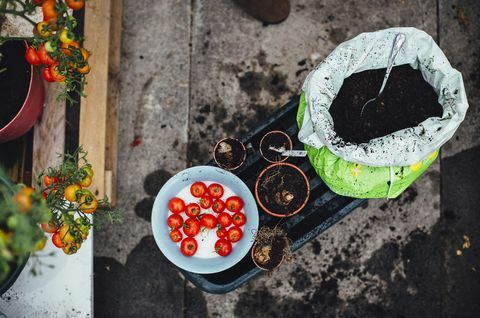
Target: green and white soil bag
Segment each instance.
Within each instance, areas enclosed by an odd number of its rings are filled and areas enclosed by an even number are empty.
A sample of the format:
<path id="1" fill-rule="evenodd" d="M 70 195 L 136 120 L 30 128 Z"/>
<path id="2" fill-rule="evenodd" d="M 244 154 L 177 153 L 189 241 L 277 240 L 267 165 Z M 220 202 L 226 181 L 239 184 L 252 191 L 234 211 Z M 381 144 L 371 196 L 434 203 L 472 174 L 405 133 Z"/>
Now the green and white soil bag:
<path id="1" fill-rule="evenodd" d="M 413 28 L 392 28 L 370 33 L 363 33 L 341 44 L 309 74 L 302 88 L 302 94 L 297 119 L 300 128 L 299 139 L 304 143 L 311 163 L 324 182 L 336 193 L 347 196 L 361 198 L 393 198 L 398 196 L 419 176 L 425 171 L 438 155 L 438 149 L 451 138 L 464 118 L 468 107 L 467 99 L 461 74 L 451 66 L 446 57 L 431 37 L 423 31 Z M 415 69 L 419 69 L 425 79 L 434 89 L 443 108 L 443 116 L 429 118 L 415 127 L 407 128 L 362 144 L 345 143 L 335 132 L 333 120 L 328 110 L 341 87 L 344 79 L 355 73 L 370 69 L 386 68 L 389 55 L 395 37 L 400 31 L 406 35 L 406 41 L 396 59 L 395 65 L 408 64 Z"/>

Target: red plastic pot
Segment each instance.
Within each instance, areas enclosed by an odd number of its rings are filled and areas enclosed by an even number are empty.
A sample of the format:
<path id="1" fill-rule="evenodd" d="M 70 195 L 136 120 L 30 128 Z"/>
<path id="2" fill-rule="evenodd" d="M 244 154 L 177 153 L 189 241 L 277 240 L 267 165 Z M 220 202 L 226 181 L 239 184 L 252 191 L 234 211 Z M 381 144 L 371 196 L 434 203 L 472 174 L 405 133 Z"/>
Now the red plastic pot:
<path id="1" fill-rule="evenodd" d="M 34 125 L 41 114 L 45 96 L 43 81 L 41 76 L 39 70 L 32 65 L 30 65 L 30 75 L 28 92 L 26 96 L 23 104 L 16 115 L 8 124 L 3 127 L 0 127 L 0 143 L 2 143 L 13 140 L 27 133 Z M 17 57 L 20 58 L 24 58 L 24 55 Z M 25 41 L 25 46 L 28 44 Z"/>

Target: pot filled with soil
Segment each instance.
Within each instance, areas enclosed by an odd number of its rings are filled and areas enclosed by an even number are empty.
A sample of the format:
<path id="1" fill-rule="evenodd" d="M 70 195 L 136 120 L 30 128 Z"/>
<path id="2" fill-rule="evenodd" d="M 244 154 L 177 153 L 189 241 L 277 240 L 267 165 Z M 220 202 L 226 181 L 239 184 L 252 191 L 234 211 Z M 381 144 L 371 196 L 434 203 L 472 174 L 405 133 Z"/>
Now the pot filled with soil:
<path id="1" fill-rule="evenodd" d="M 288 156 L 283 156 L 278 152 L 281 151 L 292 150 L 292 142 L 289 136 L 285 133 L 281 131 L 271 131 L 263 136 L 260 142 L 260 152 L 263 158 L 269 162 L 274 163 L 278 162 L 282 162 L 288 159 Z"/>
<path id="2" fill-rule="evenodd" d="M 36 69 L 25 60 L 26 41 L 6 41 L 0 48 L 0 89 L 1 93 L 0 114 L 0 142 L 6 142 L 17 138 L 28 132 L 34 125 L 41 113 L 44 101 L 44 90 L 42 78 Z"/>
<path id="3" fill-rule="evenodd" d="M 286 260 L 290 260 L 292 256 L 291 243 L 283 230 L 277 227 L 273 228 L 263 226 L 257 233 L 255 241 L 251 251 L 251 256 L 255 265 L 261 269 L 267 271 L 272 271 L 276 269 Z"/>
<path id="4" fill-rule="evenodd" d="M 228 137 L 221 140 L 215 145 L 213 153 L 214 159 L 218 166 L 224 169 L 229 170 L 234 170 L 240 167 L 244 162 L 246 158 L 246 149 L 243 143 L 237 139 Z"/>
<path id="5" fill-rule="evenodd" d="M 415 28 L 392 28 L 370 33 L 364 33 L 339 45 L 307 78 L 303 86 L 297 118 L 300 129 L 299 138 L 305 145 L 309 159 L 318 174 L 331 190 L 341 195 L 359 198 L 396 198 L 429 167 L 438 155 L 440 146 L 449 141 L 466 115 L 468 104 L 461 74 L 452 68 L 444 54 L 429 35 Z M 405 42 L 398 54 L 383 92 L 378 96 L 394 41 L 401 34 L 405 35 Z M 366 105 L 362 114 L 362 109 L 366 102 L 373 98 L 377 98 Z"/>
<path id="6" fill-rule="evenodd" d="M 258 203 L 265 212 L 277 217 L 289 217 L 301 211 L 308 201 L 310 190 L 308 179 L 301 169 L 289 163 L 277 163 L 269 166 L 261 172 L 257 179 L 255 187 L 255 195 Z"/>

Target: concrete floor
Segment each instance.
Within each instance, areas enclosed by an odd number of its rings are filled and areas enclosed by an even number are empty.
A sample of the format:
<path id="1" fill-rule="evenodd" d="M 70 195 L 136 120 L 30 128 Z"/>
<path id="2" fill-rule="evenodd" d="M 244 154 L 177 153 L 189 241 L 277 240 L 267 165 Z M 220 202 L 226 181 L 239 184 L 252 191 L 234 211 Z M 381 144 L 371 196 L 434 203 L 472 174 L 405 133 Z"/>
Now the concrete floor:
<path id="1" fill-rule="evenodd" d="M 480 159 L 480 76 L 480 3 L 475 0 L 377 1 L 291 0 L 291 15 L 280 25 L 265 26 L 245 13 L 230 0 L 217 1 L 145 0 L 140 7 L 137 0 L 124 0 L 118 176 L 118 205 L 126 211 L 124 223 L 95 234 L 95 313 L 96 317 L 313 317 L 480 317 L 480 265 L 480 171 L 475 165 Z M 293 261 L 286 264 L 273 276 L 263 275 L 227 295 L 212 295 L 204 293 L 185 281 L 177 269 L 160 254 L 151 234 L 149 219 L 154 197 L 162 185 L 171 175 L 188 166 L 209 161 L 213 142 L 227 135 L 238 136 L 256 126 L 272 112 L 290 99 L 299 89 L 308 72 L 341 42 L 360 33 L 394 26 L 412 26 L 423 29 L 436 39 L 453 65 L 463 73 L 470 105 L 466 120 L 451 142 L 444 147 L 441 158 L 397 200 L 372 200 L 297 252 Z M 470 237 L 471 248 L 462 250 L 463 235 Z M 130 147 L 136 137 L 143 141 L 138 147 Z"/>

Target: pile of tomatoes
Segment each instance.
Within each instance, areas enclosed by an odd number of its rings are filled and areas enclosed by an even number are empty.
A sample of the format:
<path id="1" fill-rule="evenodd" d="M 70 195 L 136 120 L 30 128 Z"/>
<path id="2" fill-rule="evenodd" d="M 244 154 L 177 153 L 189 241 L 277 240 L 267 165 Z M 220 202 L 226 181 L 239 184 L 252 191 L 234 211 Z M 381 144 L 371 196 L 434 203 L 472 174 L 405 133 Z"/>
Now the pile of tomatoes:
<path id="1" fill-rule="evenodd" d="M 170 229 L 170 239 L 174 242 L 180 242 L 180 250 L 186 256 L 191 256 L 195 254 L 198 248 L 198 243 L 195 237 L 202 231 L 216 231 L 217 240 L 214 246 L 214 252 L 221 256 L 228 256 L 232 251 L 232 243 L 236 243 L 242 239 L 243 235 L 242 227 L 247 221 L 246 215 L 242 211 L 244 204 L 243 200 L 237 196 L 231 196 L 223 200 L 224 192 L 223 186 L 217 183 L 212 183 L 207 187 L 205 183 L 201 182 L 194 182 L 190 188 L 190 192 L 198 201 L 186 204 L 182 199 L 177 197 L 173 198 L 169 201 L 169 209 L 172 213 L 167 219 L 167 223 Z"/>
<path id="2" fill-rule="evenodd" d="M 43 190 L 42 194 L 47 200 L 47 205 L 53 208 L 54 217 L 47 223 L 41 224 L 42 229 L 47 233 L 52 233 L 52 241 L 55 246 L 62 249 L 67 254 L 72 254 L 77 252 L 83 242 L 87 239 L 91 226 L 91 221 L 87 215 L 95 212 L 98 207 L 98 201 L 94 194 L 86 188 L 90 186 L 92 182 L 94 173 L 90 166 L 85 166 L 80 170 L 83 176 L 78 183 L 67 183 L 64 177 L 45 175 L 43 177 Z"/>
<path id="3" fill-rule="evenodd" d="M 76 19 L 68 14 L 68 8 L 75 10 L 81 10 L 84 6 L 85 0 L 66 0 L 65 2 L 60 0 L 44 0 L 42 1 L 34 1 L 36 5 L 41 6 L 43 15 L 43 21 L 37 23 L 34 29 L 34 36 L 33 44 L 27 48 L 25 55 L 26 59 L 30 64 L 38 66 L 43 65 L 42 75 L 47 82 L 66 82 L 70 86 L 77 82 L 81 83 L 85 75 L 89 73 L 90 69 L 88 61 L 90 53 L 79 44 L 80 40 L 72 31 L 77 25 Z"/>

